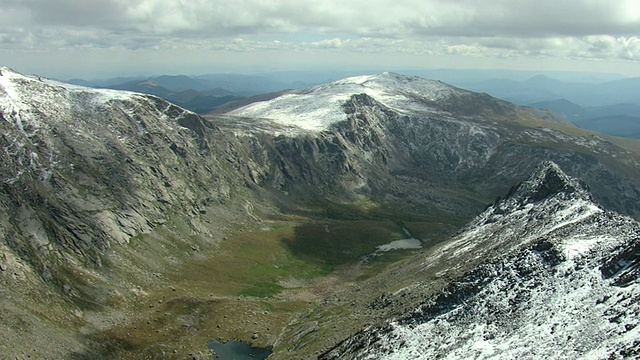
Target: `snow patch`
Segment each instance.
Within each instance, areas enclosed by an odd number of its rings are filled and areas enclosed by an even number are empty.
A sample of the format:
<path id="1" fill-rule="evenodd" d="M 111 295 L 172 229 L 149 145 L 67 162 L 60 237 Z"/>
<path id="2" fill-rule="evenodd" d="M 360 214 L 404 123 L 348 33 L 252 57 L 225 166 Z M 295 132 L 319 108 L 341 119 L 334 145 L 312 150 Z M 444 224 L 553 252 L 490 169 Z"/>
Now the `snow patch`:
<path id="1" fill-rule="evenodd" d="M 104 143 L 104 136 L 112 136 L 125 144 L 129 136 L 142 135 L 147 128 L 137 120 L 138 128 L 134 130 L 123 127 L 118 117 L 123 116 L 133 118 L 137 110 L 141 108 L 156 112 L 155 119 L 162 119 L 165 113 L 172 105 L 167 105 L 167 109 L 158 109 L 149 96 L 123 91 L 87 88 L 33 76 L 25 76 L 3 66 L 0 70 L 0 113 L 7 124 L 5 133 L 0 134 L 4 139 L 0 154 L 6 168 L 8 176 L 2 181 L 8 184 L 16 183 L 26 172 L 36 173 L 39 178 L 44 181 L 48 180 L 56 167 L 65 165 L 59 165 L 56 130 L 62 128 L 69 131 L 81 141 L 94 141 L 97 147 Z M 109 130 L 99 137 L 95 129 L 105 127 Z M 170 121 L 158 121 L 158 125 L 171 128 Z M 100 123 L 95 123 L 98 118 Z"/>
<path id="2" fill-rule="evenodd" d="M 562 209 L 555 214 L 556 222 L 547 232 L 550 232 L 573 223 L 581 221 L 595 214 L 603 212 L 603 210 L 594 204 L 588 201 L 581 200 L 573 203 L 569 207 Z"/>
<path id="3" fill-rule="evenodd" d="M 342 107 L 353 95 L 366 94 L 388 107 L 400 113 L 425 112 L 439 112 L 431 104 L 463 91 L 440 82 L 416 77 L 408 77 L 390 73 L 383 73 L 377 75 L 359 76 L 349 78 L 303 90 L 293 91 L 270 100 L 253 103 L 232 111 L 227 115 L 269 119 L 281 125 L 294 126 L 303 130 L 315 132 L 325 130 L 333 123 L 344 121 L 347 117 Z"/>
<path id="4" fill-rule="evenodd" d="M 377 246 L 378 251 L 387 252 L 387 251 L 403 249 L 418 249 L 422 248 L 422 242 L 418 239 L 400 239 L 402 240 L 398 240 L 385 244 Z"/>
<path id="5" fill-rule="evenodd" d="M 579 237 L 566 238 L 561 244 L 561 248 L 562 252 L 567 260 L 571 260 L 580 256 L 584 256 L 598 245 L 602 243 L 610 242 L 616 239 L 607 236 L 591 237 Z"/>

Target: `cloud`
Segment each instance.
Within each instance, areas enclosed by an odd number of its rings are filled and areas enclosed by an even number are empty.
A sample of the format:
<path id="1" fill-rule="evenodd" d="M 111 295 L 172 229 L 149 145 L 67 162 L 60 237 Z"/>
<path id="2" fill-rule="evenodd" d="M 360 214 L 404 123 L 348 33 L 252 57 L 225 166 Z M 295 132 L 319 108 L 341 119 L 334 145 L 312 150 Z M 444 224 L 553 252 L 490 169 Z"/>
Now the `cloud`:
<path id="1" fill-rule="evenodd" d="M 247 35 L 262 33 L 286 33 L 312 29 L 317 32 L 351 34 L 362 36 L 382 36 L 397 37 L 409 34 L 441 36 L 512 36 L 535 37 L 554 35 L 579 36 L 608 34 L 631 35 L 640 32 L 640 7 L 636 0 L 592 0 L 574 1 L 540 0 L 535 1 L 487 0 L 481 2 L 474 0 L 445 1 L 441 0 L 353 0 L 346 2 L 341 0 L 307 1 L 220 0 L 216 1 L 200 0 L 141 0 L 133 2 L 126 0 L 7 0 L 6 9 L 28 13 L 35 25 L 83 27 L 98 27 L 116 32 L 129 33 L 165 34 L 190 32 L 212 36 Z"/>
<path id="2" fill-rule="evenodd" d="M 469 0 L 463 0 L 444 7 L 436 7 L 437 17 L 433 20 L 420 14 L 428 13 L 431 3 L 426 3 L 422 9 L 416 9 L 416 20 L 407 22 L 408 30 L 414 33 L 425 35 L 460 36 L 471 37 L 515 37 L 534 38 L 554 36 L 582 36 L 608 34 L 627 35 L 637 34 L 640 29 L 640 16 L 638 12 L 632 13 L 638 7 L 634 1 L 596 1 L 592 0 L 576 1 L 552 1 L 548 0 L 530 1 L 517 1 L 501 0 L 480 2 Z"/>
<path id="3" fill-rule="evenodd" d="M 342 39 L 338 38 L 333 38 L 331 39 L 324 39 L 322 40 L 309 43 L 308 45 L 313 48 L 333 49 L 337 49 L 343 47 L 344 44 L 347 44 L 351 41 L 343 41 Z"/>
<path id="4" fill-rule="evenodd" d="M 536 0 L 513 1 L 509 0 L 453 0 L 327 0 L 323 1 L 303 0 L 171 0 L 4 0 L 0 14 L 0 50 L 87 48 L 143 50 L 148 49 L 189 49 L 242 51 L 308 51 L 323 50 L 362 53 L 390 52 L 414 54 L 451 54 L 477 57 L 488 56 L 506 58 L 519 56 L 640 60 L 639 40 L 636 34 L 640 34 L 640 3 L 636 0 L 584 0 L 580 1 Z"/>
<path id="5" fill-rule="evenodd" d="M 123 4 L 112 1 L 89 1 L 67 0 L 25 0 L 19 3 L 27 5 L 34 19 L 38 24 L 45 25 L 58 25 L 65 26 L 70 25 L 76 27 L 103 27 L 112 28 L 117 27 L 121 24 L 122 14 L 126 9 Z"/>

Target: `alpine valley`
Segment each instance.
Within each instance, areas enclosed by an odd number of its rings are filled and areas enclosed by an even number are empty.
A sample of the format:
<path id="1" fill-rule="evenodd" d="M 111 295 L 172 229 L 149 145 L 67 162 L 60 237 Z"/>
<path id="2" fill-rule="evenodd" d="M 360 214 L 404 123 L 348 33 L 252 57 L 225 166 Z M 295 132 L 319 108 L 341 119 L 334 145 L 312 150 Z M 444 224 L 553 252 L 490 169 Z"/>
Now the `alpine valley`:
<path id="1" fill-rule="evenodd" d="M 238 340 L 273 349 L 270 358 L 583 358 L 608 359 L 640 356 L 638 258 L 640 203 L 640 142 L 580 129 L 553 112 L 524 107 L 435 81 L 391 73 L 354 77 L 306 89 L 269 94 L 230 105 L 214 114 L 200 116 L 149 94 L 93 89 L 22 75 L 4 67 L 0 69 L 0 300 L 0 353 L 7 358 L 86 358 L 175 359 L 211 358 L 208 341 Z"/>

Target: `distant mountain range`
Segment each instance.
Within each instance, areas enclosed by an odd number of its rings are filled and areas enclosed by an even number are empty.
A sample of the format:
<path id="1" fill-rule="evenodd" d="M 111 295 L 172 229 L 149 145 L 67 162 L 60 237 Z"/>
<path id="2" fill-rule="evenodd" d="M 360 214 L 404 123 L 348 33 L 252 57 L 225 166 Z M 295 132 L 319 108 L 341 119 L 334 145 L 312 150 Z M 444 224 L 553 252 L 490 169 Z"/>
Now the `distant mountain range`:
<path id="1" fill-rule="evenodd" d="M 579 127 L 618 136 L 638 138 L 640 134 L 640 78 L 626 78 L 603 82 L 567 82 L 558 80 L 542 75 L 538 75 L 526 80 L 520 81 L 508 79 L 490 79 L 478 82 L 471 82 L 459 81 L 454 84 L 471 90 L 485 92 L 496 97 L 519 104 L 553 111 L 563 116 Z"/>
<path id="2" fill-rule="evenodd" d="M 565 117 L 577 126 L 587 129 L 601 132 L 616 136 L 640 138 L 640 104 L 634 103 L 622 103 L 610 105 L 587 107 L 583 107 L 565 99 L 558 99 L 560 100 L 544 101 L 531 104 L 529 105 L 541 109 L 550 110 Z"/>
<path id="3" fill-rule="evenodd" d="M 218 74 L 197 76 L 175 75 L 165 75 L 154 77 L 125 77 L 88 81 L 80 79 L 74 79 L 67 81 L 72 84 L 89 87 L 131 91 L 153 95 L 160 97 L 184 108 L 202 114 L 209 113 L 221 105 L 230 102 L 261 94 L 274 92 L 285 89 L 304 88 L 315 84 L 299 81 L 283 81 L 276 79 L 277 75 L 268 76 L 256 75 Z"/>
<path id="4" fill-rule="evenodd" d="M 523 81 L 517 81 L 505 79 L 491 79 L 478 82 L 458 82 L 453 84 L 474 91 L 485 92 L 493 96 L 522 105 L 526 105 L 539 102 L 564 99 L 584 107 L 604 106 L 622 103 L 629 103 L 640 104 L 640 78 L 628 78 L 598 83 L 576 82 L 567 82 L 553 79 L 544 75 L 538 75 Z"/>
<path id="5" fill-rule="evenodd" d="M 580 127 L 618 136 L 639 138 L 640 132 L 640 78 L 623 78 L 609 74 L 556 73 L 544 75 L 521 71 L 434 70 L 415 73 L 424 77 L 442 80 L 453 85 L 474 91 L 484 92 L 492 96 L 518 104 L 554 111 Z M 319 72 L 284 72 L 256 75 L 224 74 L 213 74 L 196 76 L 176 75 L 165 75 L 153 77 L 121 77 L 90 81 L 75 79 L 67 81 L 72 84 L 98 88 L 125 90 L 155 95 L 189 110 L 202 114 L 225 111 L 229 103 L 240 104 L 261 99 L 267 94 L 294 89 L 300 89 L 357 74 L 352 72 Z"/>
<path id="6" fill-rule="evenodd" d="M 551 73 L 544 75 L 533 72 L 519 71 L 443 70 L 426 71 L 402 71 L 405 73 L 438 80 L 473 91 L 485 92 L 493 96 L 522 105 L 551 100 L 566 99 L 582 106 L 600 106 L 621 103 L 640 103 L 640 78 L 623 78 L 609 74 Z M 385 71 L 382 69 L 373 71 L 328 71 L 306 72 L 298 71 L 269 73 L 252 75 L 242 74 L 212 74 L 192 76 L 176 75 L 121 77 L 94 80 L 72 79 L 65 81 L 77 85 L 100 88 L 124 87 L 151 80 L 159 86 L 175 92 L 190 90 L 205 92 L 216 89 L 223 89 L 235 95 L 245 97 L 291 89 L 300 89 L 348 77 Z"/>
<path id="7" fill-rule="evenodd" d="M 219 89 L 223 89 L 227 92 L 243 96 L 248 96 L 294 88 L 304 88 L 313 84 L 307 82 L 280 80 L 277 75 L 268 76 L 264 75 L 217 74 L 210 74 L 208 75 L 191 76 L 181 75 L 166 75 L 150 77 L 120 77 L 88 81 L 80 79 L 74 79 L 68 80 L 68 83 L 97 88 L 106 88 L 123 87 L 144 82 L 151 81 L 159 86 L 175 92 L 190 90 L 200 91 L 204 92 Z"/>
<path id="8" fill-rule="evenodd" d="M 109 89 L 124 90 L 154 95 L 162 98 L 189 110 L 202 114 L 210 112 L 220 105 L 232 101 L 244 98 L 222 88 L 207 88 L 206 82 L 184 76 L 175 77 L 163 76 L 158 78 L 143 80 L 136 80 L 117 85 L 109 86 Z"/>

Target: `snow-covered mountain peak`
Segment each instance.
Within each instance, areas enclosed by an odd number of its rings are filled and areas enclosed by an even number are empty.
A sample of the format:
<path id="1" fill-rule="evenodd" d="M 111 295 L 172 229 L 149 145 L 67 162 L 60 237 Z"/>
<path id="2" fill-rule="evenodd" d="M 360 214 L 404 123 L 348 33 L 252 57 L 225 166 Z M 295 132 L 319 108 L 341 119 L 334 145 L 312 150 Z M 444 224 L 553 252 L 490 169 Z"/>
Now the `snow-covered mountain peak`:
<path id="1" fill-rule="evenodd" d="M 14 110 L 25 109 L 32 106 L 35 101 L 40 105 L 44 105 L 56 107 L 61 104 L 51 97 L 56 94 L 66 94 L 67 97 L 72 96 L 82 97 L 86 100 L 90 99 L 99 104 L 114 100 L 127 100 L 136 95 L 142 95 L 124 91 L 104 89 L 96 89 L 63 83 L 61 82 L 36 76 L 27 76 L 14 71 L 7 67 L 0 68 L 0 104 L 3 110 Z"/>
<path id="2" fill-rule="evenodd" d="M 120 143 L 124 144 L 134 136 L 143 134 L 149 131 L 149 125 L 144 126 L 138 122 L 139 128 L 132 128 L 129 121 L 120 121 L 121 118 L 133 118 L 144 113 L 153 113 L 155 120 L 167 119 L 169 111 L 173 113 L 173 119 L 186 114 L 193 114 L 152 96 L 117 90 L 95 89 L 72 85 L 36 76 L 26 76 L 3 66 L 0 70 L 0 121 L 5 132 L 3 147 L 5 151 L 0 156 L 5 166 L 2 180 L 6 183 L 14 183 L 26 172 L 38 173 L 40 178 L 47 179 L 58 164 L 58 140 L 57 129 L 70 132 L 87 143 L 103 144 L 106 138 L 114 138 Z M 172 122 L 155 121 L 154 126 L 172 129 Z"/>
<path id="3" fill-rule="evenodd" d="M 14 74 L 18 74 L 14 70 L 6 66 L 1 66 L 0 69 L 0 73 L 6 74 L 9 75 Z"/>
<path id="4" fill-rule="evenodd" d="M 380 87 L 384 86 L 388 91 L 409 91 L 422 92 L 426 90 L 445 90 L 452 87 L 440 82 L 422 78 L 415 76 L 408 76 L 392 72 L 385 72 L 377 74 L 350 77 L 327 84 L 327 85 L 332 86 L 351 84 L 360 85 L 366 87 Z"/>
<path id="5" fill-rule="evenodd" d="M 482 246 L 482 241 L 492 241 L 505 238 L 496 235 L 505 231 L 511 234 L 519 234 L 519 242 L 510 245 L 518 246 L 538 237 L 543 233 L 550 233 L 571 224 L 582 221 L 592 216 L 603 212 L 602 207 L 594 201 L 586 186 L 581 180 L 570 177 L 555 163 L 546 161 L 537 168 L 528 179 L 513 187 L 504 198 L 499 198 L 472 222 L 468 225 L 467 229 L 474 229 L 461 237 L 459 242 L 453 242 L 451 246 L 468 246 L 467 242 L 471 241 L 472 246 Z"/>
<path id="6" fill-rule="evenodd" d="M 508 196 L 505 202 L 517 202 L 521 205 L 529 203 L 535 203 L 559 194 L 570 195 L 592 201 L 591 196 L 583 183 L 580 180 L 572 178 L 562 171 L 558 165 L 550 161 L 541 164 L 533 173 L 529 179 L 516 186 Z"/>
<path id="7" fill-rule="evenodd" d="M 472 358 L 477 359 L 609 359 L 638 358 L 640 354 L 640 321 L 637 315 L 640 311 L 640 224 L 633 219 L 603 210 L 590 200 L 588 193 L 578 180 L 568 177 L 555 163 L 544 163 L 528 180 L 524 182 L 508 197 L 489 208 L 446 245 L 427 256 L 422 265 L 426 273 L 437 270 L 437 277 L 450 276 L 458 278 L 434 296 L 426 297 L 421 305 L 402 317 L 390 320 L 386 325 L 365 329 L 319 358 L 324 359 L 392 359 L 423 358 L 454 359 Z"/>
<path id="8" fill-rule="evenodd" d="M 587 222 L 605 211 L 594 201 L 590 193 L 580 180 L 568 176 L 554 162 L 543 162 L 527 180 L 514 187 L 504 199 L 499 198 L 481 214 L 468 224 L 462 233 L 447 245 L 448 256 L 456 256 L 462 252 L 476 251 L 479 256 L 488 251 L 487 256 L 494 249 L 499 248 L 505 252 L 522 247 L 541 237 L 563 231 L 577 224 Z"/>
<path id="9" fill-rule="evenodd" d="M 433 106 L 453 95 L 464 93 L 464 91 L 437 81 L 429 80 L 413 76 L 407 76 L 387 72 L 375 75 L 356 76 L 301 90 L 291 91 L 270 100 L 253 103 L 231 111 L 229 115 L 268 119 L 283 125 L 292 126 L 308 131 L 319 131 L 326 130 L 331 124 L 348 119 L 342 107 L 353 95 L 365 94 L 373 98 L 385 106 L 400 113 L 409 113 L 440 112 Z"/>

